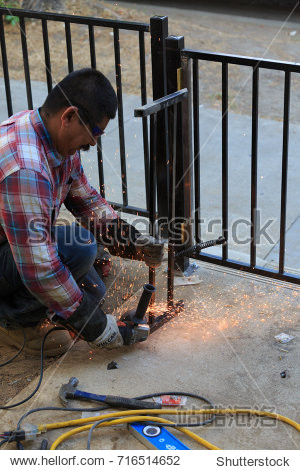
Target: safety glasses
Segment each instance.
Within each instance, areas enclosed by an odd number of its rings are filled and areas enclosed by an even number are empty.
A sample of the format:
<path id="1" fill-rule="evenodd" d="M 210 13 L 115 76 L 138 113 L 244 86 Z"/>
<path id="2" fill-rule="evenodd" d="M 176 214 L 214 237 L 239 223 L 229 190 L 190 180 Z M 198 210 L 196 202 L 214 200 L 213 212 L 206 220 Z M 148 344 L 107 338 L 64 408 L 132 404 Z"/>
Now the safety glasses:
<path id="1" fill-rule="evenodd" d="M 96 138 L 105 134 L 104 130 L 103 130 L 97 126 L 92 123 L 88 113 L 86 109 L 81 106 L 83 105 L 74 105 L 78 107 L 79 115 L 79 116 L 83 122 L 87 122 L 89 125 L 91 130 L 92 136 Z"/>

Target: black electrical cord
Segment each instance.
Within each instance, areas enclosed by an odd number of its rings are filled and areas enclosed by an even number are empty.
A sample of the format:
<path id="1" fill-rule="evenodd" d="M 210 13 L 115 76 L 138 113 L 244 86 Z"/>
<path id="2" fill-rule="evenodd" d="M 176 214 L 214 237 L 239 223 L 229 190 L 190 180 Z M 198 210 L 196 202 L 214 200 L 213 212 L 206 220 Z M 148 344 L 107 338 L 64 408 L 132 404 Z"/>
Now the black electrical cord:
<path id="1" fill-rule="evenodd" d="M 208 404 L 210 408 L 214 408 L 214 406 L 211 401 L 204 397 L 196 394 L 183 392 L 176 392 L 172 391 L 174 392 L 163 392 L 152 394 L 145 395 L 141 396 L 135 398 L 139 400 L 144 400 L 144 399 L 156 397 L 164 395 L 186 396 L 192 398 L 203 401 Z M 213 415 L 211 418 L 202 422 L 191 424 L 191 425 L 187 423 L 181 424 L 179 425 L 182 426 L 187 427 L 198 426 L 202 426 L 210 424 L 215 420 L 216 416 L 217 415 Z M 209 413 L 209 408 L 208 410 L 208 415 Z"/>
<path id="2" fill-rule="evenodd" d="M 38 390 L 41 384 L 43 376 L 44 368 L 44 356 L 43 358 L 44 352 L 44 345 L 47 338 L 53 331 L 61 330 L 65 329 L 61 327 L 54 327 L 54 328 L 48 331 L 45 335 L 42 342 L 41 349 L 41 364 L 40 368 L 41 372 L 40 373 L 40 377 L 37 385 L 35 389 L 28 397 L 21 401 L 12 405 L 0 406 L 0 409 L 7 410 L 5 409 L 10 409 L 18 406 L 26 402 L 35 395 L 35 394 Z"/>
<path id="3" fill-rule="evenodd" d="M 2 445 L 3 445 L 9 441 L 9 440 L 10 439 L 6 438 L 0 441 L 0 447 L 2 447 Z"/>
<path id="4" fill-rule="evenodd" d="M 172 423 L 174 424 L 168 423 L 161 423 L 154 421 L 153 422 L 149 421 L 139 421 L 139 424 L 146 425 L 153 425 L 159 427 L 171 427 L 175 428 L 186 427 L 199 426 L 199 424 L 185 424 L 185 423 L 178 425 L 180 424 Z M 92 427 L 90 428 L 87 443 L 87 450 L 90 450 L 91 441 L 92 437 L 92 434 L 94 430 L 98 425 L 103 423 L 120 419 L 119 417 L 115 417 L 113 418 L 108 418 L 100 420 L 94 423 Z"/>
<path id="5" fill-rule="evenodd" d="M 76 411 L 81 412 L 89 411 L 90 412 L 94 412 L 101 411 L 109 409 L 108 405 L 103 407 L 91 408 L 84 407 L 86 408 L 76 408 L 54 407 L 42 407 L 33 409 L 25 413 L 19 420 L 17 424 L 17 431 L 21 430 L 21 425 L 24 419 L 31 414 L 36 412 L 43 411 L 63 411 L 72 412 Z M 24 450 L 24 448 L 21 442 L 17 442 L 17 449 L 20 450 Z"/>
<path id="6" fill-rule="evenodd" d="M 143 400 L 149 398 L 157 397 L 159 396 L 166 395 L 185 396 L 198 399 L 203 401 L 208 404 L 210 408 L 214 408 L 214 404 L 204 397 L 200 396 L 196 394 L 181 392 L 164 392 L 158 393 L 145 395 L 137 397 L 134 399 Z M 174 423 L 173 424 L 153 422 L 149 421 L 143 422 L 139 422 L 139 424 L 151 425 L 167 427 L 197 427 L 207 425 L 212 423 L 215 419 L 217 415 L 213 415 L 210 419 L 201 422 L 191 423 L 182 423 L 178 424 Z M 90 450 L 90 446 L 93 432 L 96 427 L 100 424 L 104 422 L 111 421 L 115 419 L 120 419 L 118 418 L 109 418 L 97 421 L 90 429 L 88 437 L 87 446 L 87 450 Z M 208 413 L 209 415 L 209 408 Z"/>
<path id="7" fill-rule="evenodd" d="M 113 421 L 120 418 L 116 417 L 114 418 L 108 418 L 100 420 L 94 423 L 92 427 L 90 428 L 87 443 L 87 450 L 90 450 L 90 446 L 92 437 L 92 434 L 94 430 L 98 425 L 103 423 L 106 422 Z"/>
<path id="8" fill-rule="evenodd" d="M 38 390 L 42 382 L 44 369 L 44 345 L 47 338 L 53 331 L 64 330 L 62 327 L 55 327 L 46 333 L 43 339 L 41 347 L 41 356 L 40 377 L 37 385 L 34 391 L 30 395 L 20 402 L 10 405 L 0 406 L 0 409 L 10 409 L 18 406 L 28 401 Z M 101 411 L 111 408 L 107 406 L 102 407 L 92 408 L 76 408 L 54 407 L 44 407 L 33 409 L 23 415 L 20 419 L 17 426 L 17 430 L 20 430 L 21 423 L 27 416 L 35 412 L 48 410 L 65 411 L 77 411 L 81 412 L 88 411 Z M 214 408 L 214 405 L 206 398 L 196 394 L 181 392 L 160 392 L 162 393 L 149 394 L 136 397 L 134 398 L 138 400 L 143 400 L 149 398 L 158 397 L 164 395 L 189 396 L 188 397 L 199 399 L 203 401 L 209 405 L 209 407 Z M 214 414 L 211 418 L 202 422 L 192 423 L 180 423 L 180 425 L 174 423 L 174 424 L 167 425 L 171 427 L 189 427 L 202 426 L 210 424 L 214 421 L 216 416 Z M 24 343 L 22 347 L 14 357 L 9 360 L 9 363 L 18 356 L 22 351 L 26 342 L 26 336 L 24 331 Z M 24 450 L 24 447 L 19 440 L 16 447 L 20 450 Z M 9 440 L 5 438 L 0 446 Z M 93 426 L 94 429 L 97 426 Z"/>
<path id="9" fill-rule="evenodd" d="M 1 367 L 2 367 L 9 364 L 10 363 L 19 356 L 22 352 L 25 346 L 26 342 L 26 336 L 24 328 L 23 329 L 23 338 L 24 336 L 23 344 L 17 353 L 11 358 L 5 362 L 1 363 L 0 366 Z"/>
<path id="10" fill-rule="evenodd" d="M 32 414 L 36 412 L 43 411 L 58 411 L 75 412 L 73 411 L 83 412 L 87 411 L 92 412 L 102 411 L 106 410 L 110 408 L 108 405 L 103 407 L 91 408 L 76 408 L 54 407 L 46 407 L 36 408 L 29 411 L 22 416 L 18 422 L 17 426 L 17 430 L 21 430 L 21 425 L 25 418 Z M 135 399 L 142 400 L 149 398 L 158 397 L 164 395 L 186 396 L 197 399 L 203 401 L 208 404 L 210 408 L 215 408 L 211 401 L 199 395 L 190 393 L 182 392 L 173 392 L 165 392 L 150 394 L 134 397 Z M 193 423 L 163 424 L 163 426 L 172 427 L 195 427 L 204 426 L 212 423 L 215 419 L 217 415 L 213 415 L 210 419 L 204 421 Z M 21 442 L 17 442 L 17 449 L 24 450 L 24 448 Z M 156 422 L 148 422 L 147 420 L 147 424 L 160 425 Z M 209 415 L 209 408 L 208 413 Z"/>

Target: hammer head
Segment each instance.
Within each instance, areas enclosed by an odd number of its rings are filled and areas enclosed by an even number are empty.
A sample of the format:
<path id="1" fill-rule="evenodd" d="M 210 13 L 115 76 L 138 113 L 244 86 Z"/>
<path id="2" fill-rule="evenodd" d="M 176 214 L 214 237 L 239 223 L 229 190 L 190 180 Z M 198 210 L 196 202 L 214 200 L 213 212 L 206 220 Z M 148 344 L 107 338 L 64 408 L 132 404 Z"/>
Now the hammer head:
<path id="1" fill-rule="evenodd" d="M 68 383 L 61 386 L 59 393 L 59 397 L 65 407 L 69 407 L 68 404 L 69 406 L 68 398 L 72 398 L 74 395 L 74 393 L 79 382 L 79 380 L 75 377 L 71 377 Z"/>

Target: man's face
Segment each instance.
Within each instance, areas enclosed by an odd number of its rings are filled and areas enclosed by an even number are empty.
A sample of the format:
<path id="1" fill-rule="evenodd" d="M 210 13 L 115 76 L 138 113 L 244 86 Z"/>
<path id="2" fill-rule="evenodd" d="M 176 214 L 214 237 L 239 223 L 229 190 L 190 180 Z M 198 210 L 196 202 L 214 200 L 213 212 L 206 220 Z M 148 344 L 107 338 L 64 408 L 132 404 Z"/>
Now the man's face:
<path id="1" fill-rule="evenodd" d="M 96 145 L 97 141 L 97 137 L 93 137 L 91 125 L 83 123 L 78 114 L 78 108 L 71 106 L 65 110 L 61 117 L 61 124 L 59 140 L 57 145 L 59 153 L 64 156 L 73 155 L 76 151 L 81 150 L 88 151 L 90 147 Z M 103 131 L 104 131 L 108 124 L 110 119 L 108 117 L 104 116 L 100 122 L 94 124 Z"/>

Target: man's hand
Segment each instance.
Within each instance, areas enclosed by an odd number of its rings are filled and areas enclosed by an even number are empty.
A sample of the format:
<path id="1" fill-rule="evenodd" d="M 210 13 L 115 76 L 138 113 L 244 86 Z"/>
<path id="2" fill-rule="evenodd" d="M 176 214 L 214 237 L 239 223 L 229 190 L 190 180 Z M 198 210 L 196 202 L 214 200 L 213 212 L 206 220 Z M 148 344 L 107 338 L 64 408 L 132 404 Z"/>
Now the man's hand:
<path id="1" fill-rule="evenodd" d="M 135 242 L 135 245 L 138 252 L 142 254 L 144 260 L 147 266 L 154 268 L 159 267 L 163 259 L 163 255 L 164 243 L 160 241 L 149 235 L 140 235 Z"/>

